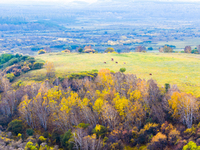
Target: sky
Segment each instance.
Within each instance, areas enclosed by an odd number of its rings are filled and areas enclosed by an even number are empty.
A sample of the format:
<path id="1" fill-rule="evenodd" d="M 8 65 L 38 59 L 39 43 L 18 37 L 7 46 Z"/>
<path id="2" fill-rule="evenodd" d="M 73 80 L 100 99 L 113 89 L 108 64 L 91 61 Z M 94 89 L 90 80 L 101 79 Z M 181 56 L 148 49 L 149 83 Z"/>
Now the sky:
<path id="1" fill-rule="evenodd" d="M 58 2 L 63 3 L 69 3 L 75 1 L 80 1 L 89 3 L 93 3 L 99 1 L 104 1 L 102 2 L 111 1 L 116 1 L 114 0 L 0 0 L 0 3 L 16 3 L 27 2 L 31 3 L 29 2 L 53 2 L 60 3 Z M 139 0 L 142 1 L 167 1 L 171 2 L 175 1 L 182 2 L 200 2 L 200 0 Z M 122 1 L 122 2 L 125 0 L 116 0 L 118 1 Z"/>
<path id="2" fill-rule="evenodd" d="M 70 2 L 68 3 L 75 1 L 80 1 L 89 3 L 93 3 L 97 1 L 98 0 L 0 0 L 0 3 L 14 3 L 29 2 L 62 2 L 67 3 Z"/>

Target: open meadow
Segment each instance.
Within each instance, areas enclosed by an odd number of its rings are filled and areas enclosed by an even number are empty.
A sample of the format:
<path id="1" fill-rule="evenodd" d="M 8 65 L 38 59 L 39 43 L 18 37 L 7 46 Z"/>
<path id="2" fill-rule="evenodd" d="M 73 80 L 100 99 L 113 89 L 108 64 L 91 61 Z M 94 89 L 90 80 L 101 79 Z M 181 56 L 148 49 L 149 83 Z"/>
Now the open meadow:
<path id="1" fill-rule="evenodd" d="M 147 80 L 152 78 L 152 79 L 156 80 L 160 87 L 164 86 L 165 83 L 173 84 L 177 84 L 180 90 L 186 92 L 193 92 L 196 96 L 200 96 L 200 55 L 189 54 L 175 53 L 139 53 L 107 54 L 86 54 L 70 53 L 72 54 L 64 53 L 49 53 L 51 54 L 46 54 L 35 56 L 35 58 L 45 61 L 53 62 L 56 70 L 56 76 L 61 77 L 65 77 L 71 73 L 83 71 L 90 71 L 94 69 L 99 70 L 103 68 L 107 68 L 113 71 L 117 72 L 122 67 L 126 68 L 126 74 L 130 73 L 135 74 L 139 78 L 143 78 Z M 19 78 L 25 83 L 31 82 L 31 80 L 42 81 L 45 77 L 46 69 L 44 68 L 40 70 L 31 71 Z M 110 61 L 112 57 L 115 61 Z"/>

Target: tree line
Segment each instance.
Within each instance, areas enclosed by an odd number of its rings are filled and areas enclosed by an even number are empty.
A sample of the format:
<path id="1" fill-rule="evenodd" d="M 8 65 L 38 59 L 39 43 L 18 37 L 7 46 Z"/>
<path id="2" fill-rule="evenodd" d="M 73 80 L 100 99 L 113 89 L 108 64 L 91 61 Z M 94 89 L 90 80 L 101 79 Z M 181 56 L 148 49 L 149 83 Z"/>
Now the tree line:
<path id="1" fill-rule="evenodd" d="M 198 138 L 197 133 L 199 119 L 199 102 L 200 98 L 194 96 L 193 94 L 181 92 L 176 85 L 165 84 L 165 87 L 159 87 L 155 80 L 151 79 L 147 81 L 139 78 L 132 74 L 126 74 L 119 72 L 114 73 L 107 69 L 101 69 L 96 76 L 92 78 L 88 77 L 74 79 L 69 77 L 60 81 L 57 77 L 54 81 L 51 77 L 47 80 L 41 83 L 32 83 L 31 85 L 21 86 L 14 90 L 7 79 L 2 76 L 0 80 L 1 97 L 0 106 L 0 124 L 6 127 L 8 125 L 10 130 L 16 135 L 20 133 L 25 135 L 25 129 L 30 129 L 36 132 L 44 133 L 49 132 L 47 138 L 51 139 L 50 144 L 56 144 L 65 149 L 122 149 L 128 145 L 134 147 L 145 146 L 146 149 L 160 149 L 175 147 L 183 147 L 187 142 L 190 137 L 195 136 L 192 141 L 196 142 Z M 24 129 L 17 131 L 12 128 L 13 119 L 21 120 Z M 11 120 L 12 124 L 7 125 Z M 186 140 L 185 144 L 182 140 Z"/>

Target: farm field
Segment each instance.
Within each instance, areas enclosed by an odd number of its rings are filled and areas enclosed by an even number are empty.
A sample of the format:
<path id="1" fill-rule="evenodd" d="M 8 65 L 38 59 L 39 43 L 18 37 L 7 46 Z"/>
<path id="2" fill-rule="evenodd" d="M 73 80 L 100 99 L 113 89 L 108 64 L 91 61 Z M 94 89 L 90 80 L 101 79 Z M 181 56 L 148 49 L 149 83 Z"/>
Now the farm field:
<path id="1" fill-rule="evenodd" d="M 160 87 L 164 86 L 165 83 L 173 84 L 177 84 L 180 90 L 186 92 L 192 92 L 195 96 L 200 96 L 200 55 L 189 54 L 175 53 L 169 53 L 171 54 L 163 53 L 138 53 L 108 54 L 83 54 L 73 53 L 69 54 L 65 53 L 49 53 L 51 54 L 46 54 L 35 56 L 35 58 L 45 61 L 53 62 L 56 70 L 56 76 L 65 77 L 71 73 L 75 72 L 84 71 L 90 71 L 94 69 L 99 70 L 103 68 L 107 68 L 116 72 L 122 67 L 126 68 L 126 74 L 130 73 L 134 74 L 139 78 L 148 80 L 152 78 L 152 79 L 156 80 Z M 19 78 L 25 83 L 28 83 L 34 80 L 39 80 L 45 79 L 46 70 L 44 68 L 40 70 L 31 71 L 28 73 Z M 114 61 L 111 61 L 111 58 L 114 58 Z M 117 60 L 118 64 L 115 64 Z"/>

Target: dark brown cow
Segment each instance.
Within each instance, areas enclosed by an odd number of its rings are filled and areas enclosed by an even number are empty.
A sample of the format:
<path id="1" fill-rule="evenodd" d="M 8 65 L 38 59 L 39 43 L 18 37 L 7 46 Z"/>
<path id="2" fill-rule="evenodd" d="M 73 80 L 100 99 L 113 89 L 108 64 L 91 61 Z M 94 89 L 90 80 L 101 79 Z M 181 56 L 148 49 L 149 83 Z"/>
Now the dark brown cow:
<path id="1" fill-rule="evenodd" d="M 106 62 L 103 63 L 106 64 Z"/>
<path id="2" fill-rule="evenodd" d="M 126 62 L 123 63 L 126 64 Z"/>
<path id="3" fill-rule="evenodd" d="M 113 57 L 112 59 L 111 57 L 111 61 L 114 61 Z"/>
<path id="4" fill-rule="evenodd" d="M 151 75 L 152 75 L 152 73 L 148 74 Z"/>
<path id="5" fill-rule="evenodd" d="M 114 62 L 117 64 L 118 64 L 118 62 Z"/>

